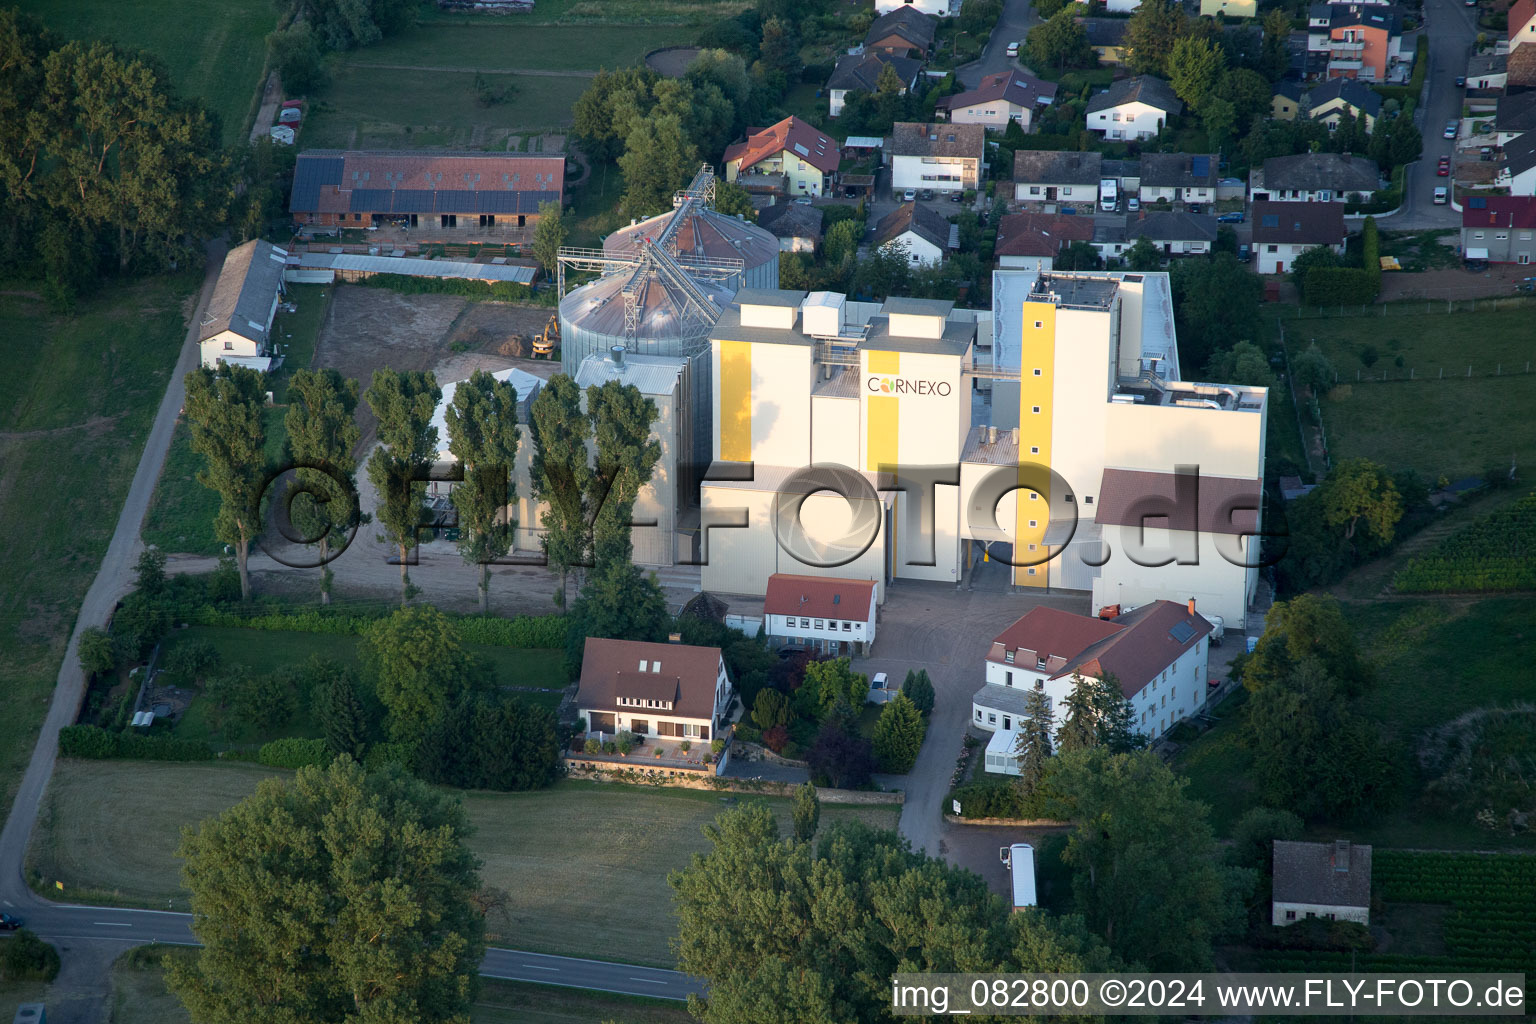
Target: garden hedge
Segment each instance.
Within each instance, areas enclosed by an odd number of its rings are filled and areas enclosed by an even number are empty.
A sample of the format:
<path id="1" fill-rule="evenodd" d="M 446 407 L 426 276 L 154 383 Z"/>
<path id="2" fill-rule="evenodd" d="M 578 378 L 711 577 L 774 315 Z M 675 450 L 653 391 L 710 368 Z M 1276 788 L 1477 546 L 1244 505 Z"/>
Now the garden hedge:
<path id="1" fill-rule="evenodd" d="M 1308 305 L 1328 306 L 1365 305 L 1374 301 L 1379 290 L 1378 275 L 1372 275 L 1367 269 L 1351 267 L 1313 267 L 1307 271 L 1303 286 L 1304 303 Z"/>
<path id="2" fill-rule="evenodd" d="M 91 725 L 71 725 L 60 730 L 59 751 L 65 756 L 93 759 L 107 759 L 116 758 L 183 762 L 209 760 L 214 758 L 213 750 L 207 742 L 132 733 L 115 733 Z"/>
<path id="3" fill-rule="evenodd" d="M 260 764 L 275 768 L 296 769 L 307 766 L 327 766 L 334 757 L 325 740 L 294 738 L 275 739 L 261 747 L 257 759 Z"/>
<path id="4" fill-rule="evenodd" d="M 288 631 L 353 636 L 363 635 L 381 616 L 354 615 L 326 613 L 314 609 L 296 610 L 267 610 L 250 616 L 205 605 L 191 618 L 197 625 L 277 631 Z M 567 623 L 564 615 L 519 616 L 509 619 L 492 616 L 469 616 L 453 620 L 465 643 L 523 649 L 563 649 L 566 643 Z"/>

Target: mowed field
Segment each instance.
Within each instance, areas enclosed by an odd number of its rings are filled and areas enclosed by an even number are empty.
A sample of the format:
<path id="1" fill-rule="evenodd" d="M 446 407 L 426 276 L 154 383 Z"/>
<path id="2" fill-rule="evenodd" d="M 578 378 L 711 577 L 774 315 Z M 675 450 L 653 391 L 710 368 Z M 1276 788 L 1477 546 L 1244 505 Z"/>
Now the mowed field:
<path id="1" fill-rule="evenodd" d="M 668 945 L 675 931 L 667 873 L 687 865 L 692 854 L 708 848 L 701 829 L 727 806 L 716 793 L 565 781 L 547 790 L 523 794 L 471 793 L 464 798 L 475 833 L 469 842 L 483 862 L 483 882 L 507 890 L 511 904 L 487 923 L 493 944 L 539 952 L 620 960 L 655 966 L 674 964 Z M 187 910 L 175 854 L 181 827 L 212 817 L 250 793 L 261 779 L 280 773 L 247 764 L 59 761 L 29 856 L 29 877 L 49 889 L 62 880 L 69 899 Z M 899 813 L 898 806 L 851 807 L 823 805 L 822 826 L 851 818 L 894 829 Z M 788 830 L 789 800 L 769 800 Z"/>
<path id="2" fill-rule="evenodd" d="M 1293 359 L 1314 340 L 1336 369 L 1340 383 L 1321 403 L 1333 459 L 1365 456 L 1391 469 L 1415 469 L 1432 484 L 1442 474 L 1453 481 L 1514 460 L 1522 467 L 1536 462 L 1536 373 L 1524 373 L 1528 361 L 1536 371 L 1536 339 L 1532 330 L 1536 305 L 1498 311 L 1292 320 L 1285 324 L 1286 342 Z M 1381 376 L 1384 371 L 1394 380 L 1384 383 L 1355 383 L 1356 374 Z M 1416 381 L 1397 382 L 1412 369 Z M 1466 378 L 1469 365 L 1475 376 Z"/>
<path id="3" fill-rule="evenodd" d="M 35 15 L 57 33 L 70 38 L 107 40 L 127 49 L 143 49 L 157 56 L 167 68 L 179 93 L 200 101 L 220 117 L 226 146 L 240 140 L 258 87 L 265 58 L 265 38 L 276 26 L 276 12 L 271 0 L 15 0 L 22 11 Z"/>
<path id="4" fill-rule="evenodd" d="M 74 316 L 54 316 L 37 297 L 20 286 L 0 287 L 0 362 L 7 367 L 7 385 L 0 397 L 0 603 L 0 795 L 0 807 L 7 811 L 34 744 L 80 604 L 110 539 L 155 410 L 163 394 L 185 332 L 186 307 L 203 276 L 197 272 L 131 285 L 110 287 L 82 302 Z"/>

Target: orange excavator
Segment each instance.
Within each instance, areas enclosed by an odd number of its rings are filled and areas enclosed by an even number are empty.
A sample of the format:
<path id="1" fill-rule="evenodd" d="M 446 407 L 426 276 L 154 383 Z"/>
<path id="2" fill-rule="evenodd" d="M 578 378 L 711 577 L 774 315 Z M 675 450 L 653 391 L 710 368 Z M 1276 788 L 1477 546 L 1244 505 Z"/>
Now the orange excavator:
<path id="1" fill-rule="evenodd" d="M 550 358 L 559 342 L 559 326 L 557 316 L 551 315 L 549 322 L 541 333 L 534 336 L 532 350 L 533 358 Z"/>

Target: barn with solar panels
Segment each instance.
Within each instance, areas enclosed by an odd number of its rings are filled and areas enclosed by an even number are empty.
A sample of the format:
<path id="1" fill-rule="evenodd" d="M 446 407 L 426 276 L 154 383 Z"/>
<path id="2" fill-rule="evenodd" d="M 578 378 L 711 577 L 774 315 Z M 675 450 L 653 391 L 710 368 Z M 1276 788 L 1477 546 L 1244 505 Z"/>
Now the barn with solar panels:
<path id="1" fill-rule="evenodd" d="M 540 204 L 563 201 L 563 155 L 428 151 L 357 151 L 311 150 L 298 155 L 289 209 L 300 227 L 407 229 L 414 240 L 469 240 L 482 237 L 500 240 L 529 233 L 537 220 Z"/>

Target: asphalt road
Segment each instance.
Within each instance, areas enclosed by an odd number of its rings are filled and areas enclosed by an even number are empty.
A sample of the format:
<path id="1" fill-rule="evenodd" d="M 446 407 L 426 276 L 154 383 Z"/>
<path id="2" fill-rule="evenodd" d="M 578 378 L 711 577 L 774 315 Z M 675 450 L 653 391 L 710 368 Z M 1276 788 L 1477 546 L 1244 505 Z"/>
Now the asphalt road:
<path id="1" fill-rule="evenodd" d="M 1022 66 L 1018 61 L 1007 56 L 1006 49 L 1010 42 L 1024 43 L 1029 29 L 1040 22 L 1031 0 L 1006 0 L 1003 11 L 979 59 L 957 70 L 957 80 L 968 89 L 977 87 L 984 76 Z"/>
<path id="2" fill-rule="evenodd" d="M 1467 9 L 1460 0 L 1425 0 L 1424 12 L 1430 43 L 1426 94 L 1416 113 L 1416 121 L 1423 137 L 1423 154 L 1420 160 L 1407 166 L 1404 204 L 1398 213 L 1379 219 L 1384 228 L 1395 230 L 1459 227 L 1461 221 L 1460 214 L 1448 205 L 1433 205 L 1434 187 L 1450 184 L 1450 179 L 1436 176 L 1438 158 L 1452 154 L 1455 143 L 1442 137 L 1447 120 L 1460 117 L 1465 92 L 1454 84 L 1455 77 L 1464 74 L 1471 45 L 1477 32 L 1474 9 Z"/>

